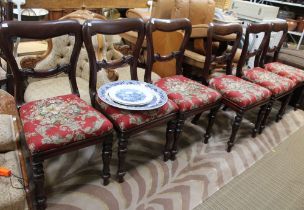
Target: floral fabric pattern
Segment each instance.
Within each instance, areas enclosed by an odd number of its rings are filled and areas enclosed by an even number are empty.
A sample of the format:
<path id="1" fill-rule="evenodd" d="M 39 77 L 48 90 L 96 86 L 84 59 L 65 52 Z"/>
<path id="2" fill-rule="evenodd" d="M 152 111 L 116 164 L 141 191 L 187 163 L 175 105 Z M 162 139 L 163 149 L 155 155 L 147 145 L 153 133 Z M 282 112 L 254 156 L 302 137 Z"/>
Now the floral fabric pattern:
<path id="1" fill-rule="evenodd" d="M 195 81 L 189 79 L 180 75 L 175 75 L 177 76 L 167 77 L 159 80 L 154 84 L 166 92 L 168 96 L 168 98 L 178 105 L 180 111 L 187 111 L 207 105 L 217 102 L 221 98 L 221 94 L 216 91 L 201 84 Z"/>
<path id="2" fill-rule="evenodd" d="M 284 93 L 290 90 L 295 86 L 295 82 L 291 80 L 284 77 L 282 77 L 274 73 L 268 71 L 259 67 L 258 67 L 245 71 L 244 72 L 244 78 L 245 78 L 250 81 L 264 87 L 268 89 L 275 95 L 283 94 Z"/>
<path id="3" fill-rule="evenodd" d="M 304 70 L 299 69 L 294 67 L 277 62 L 275 62 L 271 63 L 265 64 L 265 69 L 269 71 L 292 80 L 296 83 L 299 83 L 304 81 Z"/>
<path id="4" fill-rule="evenodd" d="M 211 87 L 217 90 L 222 94 L 224 98 L 226 98 L 241 107 L 246 107 L 271 97 L 272 93 L 267 89 L 265 88 L 237 77 L 232 75 L 225 75 L 220 77 L 214 78 L 210 80 L 210 87 Z"/>
<path id="5" fill-rule="evenodd" d="M 107 113 L 107 117 L 108 117 L 112 120 L 113 124 L 117 127 L 122 131 L 124 131 L 135 127 L 151 121 L 158 118 L 174 112 L 177 112 L 178 108 L 176 104 L 174 103 L 169 99 L 168 100 L 166 104 L 161 107 L 157 109 L 144 111 L 137 111 L 120 109 L 115 107 L 111 106 L 104 102 L 103 102 L 97 95 L 96 100 L 101 109 L 106 113 Z"/>
<path id="6" fill-rule="evenodd" d="M 30 102 L 23 105 L 20 109 L 20 116 L 22 121 L 27 143 L 31 152 L 34 153 L 56 148 L 77 141 L 85 140 L 85 139 L 96 136 L 100 136 L 107 132 L 109 132 L 113 127 L 112 123 L 104 116 L 78 97 L 72 94 L 69 95 L 61 96 Z"/>

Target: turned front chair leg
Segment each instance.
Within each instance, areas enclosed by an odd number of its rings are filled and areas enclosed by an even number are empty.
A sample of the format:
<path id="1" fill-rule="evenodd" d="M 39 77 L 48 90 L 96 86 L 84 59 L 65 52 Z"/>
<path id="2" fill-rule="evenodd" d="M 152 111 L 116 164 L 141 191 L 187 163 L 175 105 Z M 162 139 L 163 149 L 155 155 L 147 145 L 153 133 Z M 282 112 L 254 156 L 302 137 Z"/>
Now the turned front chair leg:
<path id="1" fill-rule="evenodd" d="M 204 143 L 207 144 L 209 140 L 209 138 L 212 136 L 210 135 L 215 119 L 216 115 L 220 107 L 221 106 L 218 106 L 210 110 L 210 113 L 208 115 L 208 124 L 205 135 L 204 136 Z"/>
<path id="2" fill-rule="evenodd" d="M 184 119 L 178 119 L 176 125 L 176 129 L 175 131 L 173 145 L 171 151 L 171 160 L 175 161 L 174 160 L 176 159 L 176 155 L 178 151 L 177 150 L 177 143 L 180 136 L 182 132 L 184 124 Z"/>
<path id="3" fill-rule="evenodd" d="M 42 210 L 46 209 L 47 206 L 46 201 L 46 197 L 44 189 L 44 176 L 43 161 L 34 161 L 34 159 L 32 164 L 33 172 L 33 178 L 35 189 L 35 194 L 36 206 L 37 210 Z"/>
<path id="4" fill-rule="evenodd" d="M 118 169 L 117 174 L 118 180 L 120 183 L 124 182 L 124 176 L 126 173 L 125 165 L 125 161 L 127 150 L 128 139 L 122 136 L 118 138 Z"/>
<path id="5" fill-rule="evenodd" d="M 272 98 L 271 100 L 267 105 L 265 114 L 261 123 L 261 125 L 259 129 L 259 133 L 260 135 L 263 131 L 266 125 L 267 120 L 271 112 L 273 103 L 274 103 L 274 99 Z"/>
<path id="6" fill-rule="evenodd" d="M 241 124 L 243 117 L 243 113 L 239 112 L 238 112 L 235 117 L 235 119 L 232 126 L 232 132 L 229 140 L 227 144 L 228 144 L 227 152 L 230 152 L 232 148 L 234 145 L 234 143 L 236 136 L 237 133 Z"/>
<path id="7" fill-rule="evenodd" d="M 282 118 L 284 114 L 288 104 L 291 98 L 292 94 L 288 94 L 290 95 L 286 96 L 286 98 L 282 101 L 280 109 L 276 117 L 276 122 L 279 122 Z"/>
<path id="8" fill-rule="evenodd" d="M 107 185 L 109 184 L 109 180 L 111 175 L 110 174 L 110 165 L 112 154 L 112 149 L 113 135 L 109 135 L 109 137 L 107 137 L 103 143 L 102 157 L 103 159 L 103 171 L 102 175 L 103 179 L 103 185 Z"/>
<path id="9" fill-rule="evenodd" d="M 259 132 L 259 129 L 261 125 L 263 118 L 266 112 L 267 107 L 267 103 L 266 105 L 261 106 L 256 120 L 255 126 L 252 132 L 252 137 L 255 138 L 257 133 Z"/>
<path id="10" fill-rule="evenodd" d="M 171 151 L 172 145 L 174 141 L 174 137 L 176 130 L 176 121 L 174 120 L 172 120 L 167 123 L 166 138 L 166 142 L 163 155 L 164 155 L 164 161 L 168 161 L 171 157 Z"/>

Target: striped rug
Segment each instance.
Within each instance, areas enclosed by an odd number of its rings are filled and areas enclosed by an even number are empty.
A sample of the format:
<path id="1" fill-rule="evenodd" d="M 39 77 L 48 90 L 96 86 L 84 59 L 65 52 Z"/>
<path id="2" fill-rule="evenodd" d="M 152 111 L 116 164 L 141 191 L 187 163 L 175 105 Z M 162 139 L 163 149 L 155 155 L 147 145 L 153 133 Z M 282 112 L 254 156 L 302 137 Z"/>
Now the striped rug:
<path id="1" fill-rule="evenodd" d="M 97 210 L 104 209 L 115 210 L 119 209 L 134 210 L 188 210 L 194 208 L 234 178 L 246 170 L 289 136 L 304 126 L 304 112 L 289 110 L 279 123 L 274 122 L 274 112 L 272 112 L 269 123 L 263 134 L 253 139 L 250 134 L 257 111 L 246 114 L 238 134 L 236 143 L 231 153 L 226 153 L 226 144 L 230 134 L 234 113 L 220 111 L 217 116 L 213 131 L 213 135 L 208 145 L 203 145 L 202 141 L 207 122 L 206 116 L 202 116 L 198 126 L 193 125 L 189 122 L 185 123 L 184 131 L 179 143 L 180 147 L 176 161 L 162 162 L 162 150 L 165 139 L 165 126 L 156 128 L 137 135 L 130 139 L 127 161 L 128 172 L 125 177 L 125 182 L 121 184 L 115 180 L 115 175 L 117 163 L 116 152 L 116 147 L 114 147 L 111 171 L 113 175 L 111 182 L 108 186 L 104 187 L 101 183 L 100 173 L 102 164 L 101 159 L 101 148 L 96 146 L 88 148 L 46 161 L 45 167 L 47 184 L 48 209 L 84 209 Z"/>

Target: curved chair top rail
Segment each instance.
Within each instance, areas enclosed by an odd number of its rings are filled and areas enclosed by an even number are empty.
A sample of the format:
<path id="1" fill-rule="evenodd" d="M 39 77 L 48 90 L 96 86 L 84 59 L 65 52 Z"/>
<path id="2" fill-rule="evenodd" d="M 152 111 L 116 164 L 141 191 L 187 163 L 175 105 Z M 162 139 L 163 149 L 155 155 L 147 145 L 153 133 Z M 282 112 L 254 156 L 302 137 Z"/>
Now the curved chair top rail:
<path id="1" fill-rule="evenodd" d="M 265 49 L 265 55 L 266 57 L 267 53 L 273 53 L 273 61 L 277 61 L 279 52 L 283 44 L 286 39 L 288 30 L 288 26 L 286 22 L 279 22 L 275 23 L 272 23 L 271 26 L 271 32 L 273 32 L 277 33 L 282 32 L 282 35 L 279 42 L 275 45 L 271 47 L 270 45 L 266 46 Z M 262 59 L 260 62 L 260 66 L 264 66 L 264 63 L 265 59 Z M 269 44 L 270 44 L 271 40 L 269 40 Z M 271 35 L 270 38 L 268 39 L 271 39 Z"/>
<path id="2" fill-rule="evenodd" d="M 216 24 L 210 23 L 207 34 L 207 41 L 205 45 L 205 51 L 206 55 L 205 62 L 203 70 L 203 83 L 207 83 L 207 81 L 210 71 L 211 66 L 213 62 L 222 63 L 226 63 L 226 74 L 232 74 L 232 62 L 240 42 L 242 35 L 242 26 L 239 24 Z M 213 47 L 213 42 L 219 42 L 220 44 L 218 49 L 216 53 L 212 53 Z M 234 42 L 231 50 L 227 51 L 228 42 Z"/>
<path id="3" fill-rule="evenodd" d="M 248 60 L 250 58 L 255 56 L 254 65 L 255 67 L 259 66 L 260 59 L 265 56 L 264 55 L 264 49 L 266 45 L 268 47 L 270 34 L 271 26 L 269 23 L 260 23 L 256 24 L 249 24 L 247 27 L 245 37 L 244 44 L 242 48 L 242 52 L 238 63 L 237 70 L 237 76 L 241 77 L 242 75 L 242 69 Z M 253 35 L 259 34 L 260 33 L 264 33 L 264 35 L 259 47 L 252 52 L 249 51 L 250 40 L 250 36 Z"/>
<path id="4" fill-rule="evenodd" d="M 182 62 L 184 54 L 185 49 L 190 37 L 192 29 L 191 23 L 188 19 L 184 18 L 172 19 L 161 19 L 151 18 L 146 24 L 147 47 L 147 70 L 145 76 L 145 82 L 151 82 L 151 73 L 154 62 L 158 61 L 161 62 L 168 61 L 176 58 L 176 74 L 182 74 Z M 180 31 L 178 30 L 184 31 L 184 37 L 178 51 L 174 51 L 167 55 L 161 55 L 154 52 L 153 37 L 152 39 L 153 32 L 158 31 L 165 32 L 169 32 Z"/>
<path id="5" fill-rule="evenodd" d="M 68 74 L 71 84 L 72 93 L 79 95 L 79 93 L 76 82 L 76 66 L 82 43 L 81 26 L 77 21 L 73 20 L 64 20 L 60 21 L 9 21 L 1 23 L 0 28 L 0 47 L 9 66 L 14 75 L 15 95 L 17 106 L 21 106 L 24 102 L 23 94 L 25 90 L 24 81 L 29 77 L 35 77 L 40 78 L 53 76 L 62 72 Z M 72 53 L 70 59 L 69 63 L 59 66 L 55 67 L 57 68 L 39 70 L 39 72 L 34 69 L 19 69 L 18 65 L 14 56 L 13 51 L 11 47 L 13 43 L 13 38 L 18 37 L 22 38 L 37 39 L 47 39 L 57 37 L 64 35 L 72 35 L 75 37 L 75 41 Z"/>
<path id="6" fill-rule="evenodd" d="M 138 80 L 137 71 L 137 65 L 140 52 L 145 35 L 145 25 L 143 20 L 135 18 L 129 18 L 131 19 L 107 20 L 87 20 L 83 25 L 83 39 L 88 53 L 90 68 L 90 79 L 89 83 L 91 102 L 94 107 L 95 103 L 96 91 L 97 76 L 97 72 L 103 68 L 104 69 L 118 68 L 126 64 L 130 65 L 131 80 Z M 102 61 L 97 61 L 94 49 L 92 40 L 92 36 L 97 34 L 110 35 L 115 35 L 127 32 L 129 31 L 134 31 L 138 33 L 136 44 L 131 55 L 124 56 L 120 59 L 109 62 L 103 59 Z"/>

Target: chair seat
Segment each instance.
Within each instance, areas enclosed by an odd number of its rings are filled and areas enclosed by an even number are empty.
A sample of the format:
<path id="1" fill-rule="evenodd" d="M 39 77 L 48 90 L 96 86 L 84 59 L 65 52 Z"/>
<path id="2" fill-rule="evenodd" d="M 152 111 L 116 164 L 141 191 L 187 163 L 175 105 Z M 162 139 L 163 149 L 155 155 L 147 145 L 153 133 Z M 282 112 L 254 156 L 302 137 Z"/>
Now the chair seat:
<path id="1" fill-rule="evenodd" d="M 64 145 L 77 141 L 80 141 L 91 137 L 100 136 L 110 131 L 113 127 L 112 123 L 104 116 L 78 97 L 72 94 L 30 102 L 25 104 L 20 109 L 20 114 L 27 143 L 31 152 L 34 153 L 59 148 Z"/>
<path id="2" fill-rule="evenodd" d="M 255 83 L 268 89 L 275 95 L 279 95 L 289 91 L 290 90 L 296 85 L 293 81 L 284 77 L 282 77 L 274 73 L 268 71 L 259 67 L 244 71 L 244 78 L 245 78 L 250 81 Z"/>
<path id="3" fill-rule="evenodd" d="M 188 111 L 214 103 L 220 99 L 221 97 L 220 93 L 199 83 L 180 75 L 175 76 L 163 78 L 154 83 L 155 85 L 164 90 L 172 101 L 178 105 L 180 111 Z"/>
<path id="4" fill-rule="evenodd" d="M 171 113 L 177 112 L 178 108 L 177 105 L 170 100 L 164 105 L 158 109 L 146 111 L 136 111 L 126 110 L 118 108 L 111 106 L 104 102 L 103 102 L 97 95 L 96 100 L 100 107 L 107 115 L 112 121 L 113 124 L 122 131 L 125 131 L 149 122 L 155 119 L 158 119 L 163 116 L 167 115 Z"/>
<path id="5" fill-rule="evenodd" d="M 264 100 L 271 97 L 272 93 L 267 89 L 265 88 L 237 77 L 232 75 L 224 75 L 210 80 L 210 86 L 220 92 L 224 98 L 226 98 L 239 106 L 243 108 Z"/>
<path id="6" fill-rule="evenodd" d="M 304 81 L 304 70 L 299 69 L 292 66 L 287 65 L 279 62 L 274 62 L 266 64 L 265 65 L 265 69 L 269 71 L 274 73 L 292 80 L 296 83 L 300 83 Z"/>

